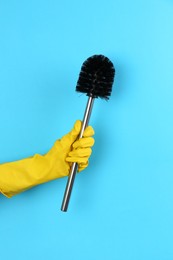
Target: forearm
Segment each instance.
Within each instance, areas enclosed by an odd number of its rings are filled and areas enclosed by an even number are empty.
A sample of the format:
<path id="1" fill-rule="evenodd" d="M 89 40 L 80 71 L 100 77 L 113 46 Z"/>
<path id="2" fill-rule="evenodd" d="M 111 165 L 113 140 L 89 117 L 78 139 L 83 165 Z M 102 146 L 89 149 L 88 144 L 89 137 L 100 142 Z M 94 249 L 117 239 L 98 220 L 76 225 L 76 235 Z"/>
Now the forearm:
<path id="1" fill-rule="evenodd" d="M 37 154 L 32 157 L 17 161 L 3 164 L 0 164 L 0 190 L 3 194 L 9 198 L 30 188 L 39 184 L 58 178 L 62 177 L 68 174 L 67 166 L 65 168 L 64 162 L 57 158 L 50 156 L 49 153 L 44 156 Z M 60 166 L 62 167 L 57 167 Z"/>
<path id="2" fill-rule="evenodd" d="M 32 157 L 17 161 L 8 163 L 0 164 L 0 190 L 5 196 L 10 197 L 28 189 L 39 184 L 65 176 L 67 176 L 69 173 L 71 163 L 77 162 L 79 167 L 78 172 L 86 168 L 88 164 L 88 159 L 91 154 L 91 148 L 94 143 L 94 139 L 90 137 L 94 134 L 94 130 L 88 126 L 84 133 L 84 137 L 77 141 L 76 140 L 80 132 L 81 126 L 81 121 L 76 121 L 75 125 L 71 131 L 60 139 L 56 141 L 52 147 L 47 154 L 43 155 L 36 154 Z"/>

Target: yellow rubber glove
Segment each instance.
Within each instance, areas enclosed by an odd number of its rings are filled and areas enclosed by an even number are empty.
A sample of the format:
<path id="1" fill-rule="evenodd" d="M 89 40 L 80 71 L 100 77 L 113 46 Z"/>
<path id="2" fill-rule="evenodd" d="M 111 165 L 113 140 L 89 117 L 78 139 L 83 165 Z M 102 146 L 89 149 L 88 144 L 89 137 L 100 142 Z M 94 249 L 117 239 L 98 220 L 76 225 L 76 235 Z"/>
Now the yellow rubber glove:
<path id="1" fill-rule="evenodd" d="M 56 141 L 54 145 L 47 154 L 43 155 L 36 154 L 32 157 L 17 161 L 8 163 L 0 164 L 0 192 L 9 198 L 32 187 L 37 185 L 43 183 L 68 175 L 70 170 L 70 166 L 72 162 L 77 162 L 79 167 L 78 171 L 85 169 L 88 165 L 88 160 L 92 152 L 91 148 L 94 143 L 93 137 L 94 133 L 93 127 L 89 126 L 85 129 L 83 137 L 79 140 L 75 141 L 80 133 L 81 127 L 81 121 L 77 120 L 71 132 Z"/>

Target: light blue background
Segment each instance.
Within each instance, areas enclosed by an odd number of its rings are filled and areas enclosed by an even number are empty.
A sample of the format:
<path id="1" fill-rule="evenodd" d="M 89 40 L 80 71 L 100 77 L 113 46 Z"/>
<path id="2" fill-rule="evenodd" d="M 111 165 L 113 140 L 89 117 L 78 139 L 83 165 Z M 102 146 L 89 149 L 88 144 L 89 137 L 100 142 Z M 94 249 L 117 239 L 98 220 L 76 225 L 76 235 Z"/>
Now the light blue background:
<path id="1" fill-rule="evenodd" d="M 89 169 L 77 176 L 68 213 L 61 213 L 60 208 L 66 182 L 66 178 L 44 184 L 10 199 L 0 196 L 0 259 L 26 260 L 30 259 L 90 260 L 173 260 L 173 254 L 173 0 L 148 0 L 142 1 L 130 0 L 74 1 L 36 0 L 25 1 L 19 0 L 0 0 L 0 162 L 14 161 L 38 153 L 46 153 L 55 141 L 69 131 L 77 118 L 82 119 L 87 98 L 75 92 L 76 84 L 82 63 L 85 59 L 94 54 L 104 54 L 112 60 L 116 68 L 116 78 L 110 102 L 99 100 L 95 102 L 91 123 L 95 130 L 95 143 Z"/>

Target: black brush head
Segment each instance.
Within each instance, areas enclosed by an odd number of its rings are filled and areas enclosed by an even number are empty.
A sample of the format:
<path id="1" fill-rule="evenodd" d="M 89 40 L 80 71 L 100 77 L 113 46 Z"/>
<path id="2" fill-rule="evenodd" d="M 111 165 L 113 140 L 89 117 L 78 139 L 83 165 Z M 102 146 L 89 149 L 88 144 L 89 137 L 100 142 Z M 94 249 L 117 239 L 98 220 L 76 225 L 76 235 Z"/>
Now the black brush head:
<path id="1" fill-rule="evenodd" d="M 88 97 L 89 96 L 95 98 L 99 98 L 97 97 L 103 98 L 108 100 L 110 95 L 111 95 L 112 87 L 114 79 L 115 71 L 113 64 L 108 58 L 102 55 L 94 55 L 90 57 L 83 63 L 79 77 L 76 88 L 76 91 L 79 92 L 86 93 Z"/>

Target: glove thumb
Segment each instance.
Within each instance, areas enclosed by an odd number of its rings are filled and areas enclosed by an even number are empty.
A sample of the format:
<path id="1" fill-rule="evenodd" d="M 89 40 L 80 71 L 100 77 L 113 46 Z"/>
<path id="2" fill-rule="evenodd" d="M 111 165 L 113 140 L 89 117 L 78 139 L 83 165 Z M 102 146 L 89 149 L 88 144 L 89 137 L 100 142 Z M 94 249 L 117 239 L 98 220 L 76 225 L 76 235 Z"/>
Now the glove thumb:
<path id="1" fill-rule="evenodd" d="M 80 133 L 82 125 L 82 122 L 79 120 L 77 120 L 74 125 L 73 128 L 69 133 L 69 135 L 73 138 L 74 142 Z"/>
<path id="2" fill-rule="evenodd" d="M 67 146 L 68 147 L 72 145 L 79 135 L 81 130 L 82 124 L 83 123 L 79 120 L 77 120 L 74 125 L 72 130 L 69 133 L 62 137 L 60 141 L 63 146 Z"/>

